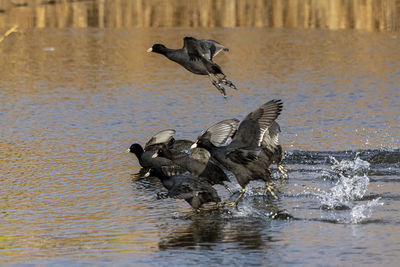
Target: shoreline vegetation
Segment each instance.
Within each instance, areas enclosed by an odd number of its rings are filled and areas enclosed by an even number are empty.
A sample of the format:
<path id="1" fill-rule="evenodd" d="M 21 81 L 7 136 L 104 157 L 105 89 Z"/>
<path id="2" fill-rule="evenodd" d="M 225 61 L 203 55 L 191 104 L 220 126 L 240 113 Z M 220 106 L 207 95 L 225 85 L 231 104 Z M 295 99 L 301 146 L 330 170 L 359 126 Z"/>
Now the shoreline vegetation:
<path id="1" fill-rule="evenodd" d="M 260 27 L 283 28 L 319 29 L 329 29 L 333 30 L 346 29 L 357 29 L 371 31 L 398 31 L 400 22 L 400 0 L 259 0 L 250 1 L 240 0 L 130 0 L 0 0 L 0 29 L 4 32 L 17 24 L 20 28 L 56 28 L 75 27 L 84 28 L 88 27 L 131 28 L 166 27 Z"/>

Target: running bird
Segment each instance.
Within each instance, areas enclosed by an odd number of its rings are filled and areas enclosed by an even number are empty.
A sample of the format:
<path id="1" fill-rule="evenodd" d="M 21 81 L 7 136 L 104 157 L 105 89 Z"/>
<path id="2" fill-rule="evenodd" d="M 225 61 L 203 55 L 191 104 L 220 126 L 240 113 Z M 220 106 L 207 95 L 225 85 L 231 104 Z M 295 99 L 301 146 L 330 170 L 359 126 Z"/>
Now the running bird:
<path id="1" fill-rule="evenodd" d="M 233 89 L 237 89 L 235 85 L 230 81 L 226 79 L 226 75 L 222 71 L 221 67 L 212 61 L 213 57 L 217 55 L 221 51 L 229 51 L 229 49 L 225 47 L 218 42 L 213 40 L 198 40 L 192 37 L 184 37 L 184 46 L 180 49 L 170 49 L 161 44 L 155 44 L 150 48 L 147 51 L 161 54 L 165 56 L 169 59 L 179 64 L 192 73 L 200 75 L 208 75 L 212 83 L 225 98 L 226 96 L 225 86 L 229 87 Z"/>
<path id="2" fill-rule="evenodd" d="M 141 166 L 149 171 L 151 168 L 155 169 L 157 174 L 160 175 L 161 173 L 161 167 L 167 165 L 173 165 L 172 160 L 168 159 L 164 157 L 158 157 L 159 150 L 163 150 L 168 149 L 169 153 L 175 157 L 179 157 L 186 153 L 181 151 L 190 149 L 190 146 L 194 143 L 187 140 L 175 140 L 173 137 L 176 131 L 172 129 L 167 129 L 160 132 L 151 137 L 151 139 L 146 143 L 144 149 L 140 144 L 134 143 L 130 147 L 127 151 L 135 154 Z M 149 175 L 148 171 L 145 176 Z"/>
<path id="3" fill-rule="evenodd" d="M 183 169 L 177 166 L 163 166 L 162 171 L 163 175 L 159 177 L 161 181 L 164 186 L 168 191 L 167 197 L 179 199 L 184 199 L 188 203 L 195 209 L 198 210 L 202 205 L 206 203 L 213 202 L 217 204 L 221 201 L 216 191 L 208 182 L 191 175 Z"/>
<path id="4" fill-rule="evenodd" d="M 234 202 L 236 205 L 244 194 L 246 185 L 252 180 L 262 180 L 266 182 L 267 190 L 276 198 L 273 187 L 269 185 L 271 178 L 268 170 L 269 166 L 273 161 L 273 157 L 272 153 L 263 149 L 261 145 L 265 133 L 279 115 L 282 109 L 282 102 L 279 100 L 272 100 L 262 105 L 254 111 L 248 114 L 240 124 L 231 141 L 228 145 L 222 145 L 215 142 L 218 136 L 224 136 L 227 131 L 223 132 L 219 132 L 217 127 L 212 126 L 200 135 L 191 148 L 199 147 L 207 149 L 216 160 L 223 166 L 234 174 L 238 182 L 242 188 L 242 192 Z M 235 125 L 229 130 L 230 134 L 235 130 Z"/>
<path id="5" fill-rule="evenodd" d="M 165 148 L 158 151 L 158 158 L 164 158 L 172 161 L 172 164 L 166 164 L 163 166 L 174 166 L 178 167 L 194 176 L 198 177 L 212 185 L 218 184 L 222 185 L 230 192 L 231 192 L 230 188 L 223 182 L 230 182 L 228 177 L 223 170 L 219 165 L 212 157 L 209 151 L 203 148 L 194 148 L 190 150 L 189 154 L 186 154 L 178 156 L 171 155 L 167 149 Z"/>

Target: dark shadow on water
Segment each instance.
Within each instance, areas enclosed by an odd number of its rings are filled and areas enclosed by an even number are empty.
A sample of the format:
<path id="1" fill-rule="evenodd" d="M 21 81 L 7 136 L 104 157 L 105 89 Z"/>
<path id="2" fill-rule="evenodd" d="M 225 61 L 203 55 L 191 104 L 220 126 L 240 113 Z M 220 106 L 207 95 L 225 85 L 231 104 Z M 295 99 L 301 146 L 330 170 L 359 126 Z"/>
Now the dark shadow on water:
<path id="1" fill-rule="evenodd" d="M 294 218 L 287 211 L 278 209 L 279 203 L 272 201 L 267 197 L 261 196 L 251 196 L 244 199 L 244 203 L 240 203 L 237 209 L 233 208 L 227 212 L 222 212 L 215 210 L 202 211 L 194 216 L 190 217 L 181 216 L 175 219 L 185 220 L 190 221 L 189 225 L 186 224 L 180 228 L 176 229 L 159 242 L 159 250 L 165 250 L 175 248 L 195 249 L 199 248 L 209 248 L 220 243 L 237 243 L 240 248 L 245 250 L 250 249 L 258 249 L 268 247 L 268 243 L 277 241 L 270 232 L 272 231 L 270 226 L 273 220 L 282 220 L 286 221 Z M 242 214 L 244 204 L 247 210 L 246 214 Z"/>
<path id="2" fill-rule="evenodd" d="M 159 242 L 159 249 L 164 250 L 172 248 L 184 248 L 188 249 L 203 248 L 209 248 L 219 243 L 237 243 L 241 249 L 258 249 L 268 247 L 268 243 L 276 241 L 272 236 L 265 235 L 269 230 L 270 221 L 267 221 L 260 218 L 245 219 L 245 218 L 238 219 L 214 218 L 195 218 L 188 226 L 186 225 L 180 229 L 176 230 Z"/>

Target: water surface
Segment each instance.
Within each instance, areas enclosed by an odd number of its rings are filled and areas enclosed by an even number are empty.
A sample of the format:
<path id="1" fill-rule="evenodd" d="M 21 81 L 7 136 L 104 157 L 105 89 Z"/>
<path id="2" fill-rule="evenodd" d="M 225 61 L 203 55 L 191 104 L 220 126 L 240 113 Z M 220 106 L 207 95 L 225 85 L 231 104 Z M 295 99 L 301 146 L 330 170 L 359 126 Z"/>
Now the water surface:
<path id="1" fill-rule="evenodd" d="M 213 29 L 166 28 L 160 29 L 26 29 L 21 33 L 12 35 L 0 44 L 0 181 L 0 253 L 2 262 L 47 264 L 164 265 L 168 262 L 205 265 L 227 264 L 274 265 L 281 264 L 323 265 L 378 264 L 395 265 L 399 259 L 399 183 L 400 179 L 399 131 L 400 37 L 398 33 L 377 33 L 356 31 L 288 30 L 253 28 Z M 124 152 L 132 142 L 145 143 L 154 133 L 167 128 L 177 129 L 177 138 L 194 139 L 202 130 L 220 119 L 235 117 L 241 119 L 259 105 L 273 98 L 284 100 L 284 109 L 278 120 L 282 129 L 281 142 L 286 153 L 285 164 L 290 171 L 288 181 L 276 180 L 281 186 L 280 200 L 271 199 L 263 192 L 259 183 L 252 184 L 244 200 L 231 215 L 211 214 L 183 219 L 192 209 L 184 202 L 171 199 L 157 200 L 156 193 L 163 190 L 162 185 L 155 179 L 134 180 L 140 166 L 133 155 Z M 215 39 L 230 48 L 230 52 L 218 55 L 215 60 L 240 90 L 228 92 L 228 99 L 224 99 L 205 77 L 193 75 L 159 55 L 144 53 L 154 42 L 161 42 L 170 47 L 180 47 L 185 35 Z M 228 197 L 223 188 L 217 188 L 223 198 Z"/>

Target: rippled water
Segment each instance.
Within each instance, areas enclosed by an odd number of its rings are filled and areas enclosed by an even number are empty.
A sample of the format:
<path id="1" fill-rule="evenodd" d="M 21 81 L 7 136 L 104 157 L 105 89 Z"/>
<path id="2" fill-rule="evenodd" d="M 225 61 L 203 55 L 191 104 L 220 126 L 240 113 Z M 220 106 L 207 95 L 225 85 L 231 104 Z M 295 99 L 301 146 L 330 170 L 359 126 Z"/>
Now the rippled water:
<path id="1" fill-rule="evenodd" d="M 253 265 L 325 265 L 376 264 L 395 265 L 400 258 L 400 191 L 399 110 L 400 96 L 400 37 L 398 33 L 375 33 L 352 31 L 317 31 L 250 29 L 179 29 L 118 30 L 104 29 L 28 30 L 11 36 L 0 44 L 0 200 L 0 261 L 9 263 L 130 265 L 165 265 L 172 261 L 176 264 L 216 265 L 220 264 Z M 145 143 L 151 135 L 165 128 L 176 128 L 178 138 L 194 139 L 202 129 L 223 118 L 242 118 L 257 106 L 274 97 L 284 100 L 284 110 L 278 120 L 282 129 L 281 142 L 286 153 L 285 164 L 289 170 L 289 180 L 276 179 L 281 189 L 279 200 L 270 199 L 255 182 L 237 209 L 229 215 L 211 213 L 185 220 L 191 209 L 187 203 L 171 199 L 157 200 L 156 193 L 163 190 L 159 182 L 152 179 L 134 180 L 134 174 L 140 169 L 136 159 L 123 151 L 133 142 Z M 193 75 L 159 55 L 144 53 L 154 42 L 162 42 L 171 47 L 180 47 L 184 35 L 216 39 L 230 48 L 230 52 L 219 55 L 215 60 L 239 87 L 239 91 L 229 91 L 227 101 L 220 95 L 207 78 Z M 217 188 L 224 198 L 228 198 L 224 190 Z"/>

